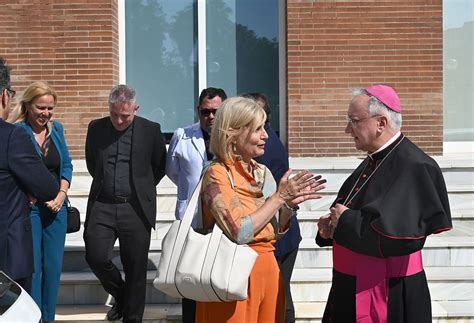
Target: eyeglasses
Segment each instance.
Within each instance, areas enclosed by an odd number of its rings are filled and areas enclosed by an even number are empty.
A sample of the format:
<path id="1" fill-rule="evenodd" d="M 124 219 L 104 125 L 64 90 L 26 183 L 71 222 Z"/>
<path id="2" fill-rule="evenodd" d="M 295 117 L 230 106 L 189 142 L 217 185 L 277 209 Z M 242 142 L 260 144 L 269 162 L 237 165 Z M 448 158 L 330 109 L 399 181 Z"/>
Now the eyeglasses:
<path id="1" fill-rule="evenodd" d="M 7 92 L 10 98 L 14 98 L 16 93 L 17 92 L 9 88 L 5 88 L 5 89 Z"/>
<path id="2" fill-rule="evenodd" d="M 209 109 L 205 108 L 203 109 L 199 109 L 199 113 L 203 116 L 207 117 L 210 116 L 211 113 L 215 115 L 216 115 L 216 113 L 218 109 Z"/>
<path id="3" fill-rule="evenodd" d="M 351 126 L 356 126 L 361 122 L 368 119 L 376 117 L 380 117 L 382 115 L 377 114 L 375 115 L 369 116 L 364 118 L 356 119 L 350 118 L 352 117 L 347 117 L 347 123 L 353 125 Z"/>

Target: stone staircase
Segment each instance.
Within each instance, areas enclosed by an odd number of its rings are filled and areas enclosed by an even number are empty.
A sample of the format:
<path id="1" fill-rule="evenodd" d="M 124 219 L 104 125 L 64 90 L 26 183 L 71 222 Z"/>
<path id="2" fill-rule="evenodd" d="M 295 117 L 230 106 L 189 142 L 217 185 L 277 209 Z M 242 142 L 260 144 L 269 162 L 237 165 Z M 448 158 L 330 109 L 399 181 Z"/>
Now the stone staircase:
<path id="1" fill-rule="evenodd" d="M 444 156 L 435 158 L 443 170 L 449 193 L 454 229 L 448 232 L 429 237 L 423 250 L 424 264 L 431 292 L 434 322 L 474 322 L 474 161 L 472 156 Z M 298 214 L 303 238 L 296 262 L 291 287 L 296 309 L 297 323 L 320 322 L 331 283 L 331 248 L 319 248 L 314 241 L 317 230 L 317 219 L 327 211 L 343 181 L 360 162 L 359 158 L 295 158 L 290 160 L 291 169 L 309 169 L 318 174 L 322 174 L 329 182 L 322 199 L 304 204 Z M 90 270 L 84 259 L 84 246 L 81 231 L 67 236 L 56 319 L 59 322 L 92 322 L 105 321 L 105 315 L 110 298 Z M 147 294 L 144 322 L 179 322 L 181 318 L 180 300 L 171 298 L 154 289 L 152 285 L 160 255 L 161 241 L 174 218 L 174 210 L 176 189 L 166 176 L 159 185 L 157 197 L 158 211 L 156 231 L 152 231 L 152 240 L 149 255 Z M 72 204 L 80 209 L 83 222 L 91 179 L 86 170 L 84 161 L 74 161 L 74 176 L 70 194 Z M 120 266 L 117 243 L 114 261 Z"/>

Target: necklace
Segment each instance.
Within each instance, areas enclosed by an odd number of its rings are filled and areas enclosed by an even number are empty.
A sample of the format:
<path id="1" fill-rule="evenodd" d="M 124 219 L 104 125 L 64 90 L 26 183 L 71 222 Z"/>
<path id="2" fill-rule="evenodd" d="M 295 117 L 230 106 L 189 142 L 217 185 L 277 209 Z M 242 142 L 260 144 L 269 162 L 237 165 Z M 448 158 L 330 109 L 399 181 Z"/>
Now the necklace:
<path id="1" fill-rule="evenodd" d="M 355 191 L 353 195 L 352 194 L 357 184 L 360 180 L 361 177 L 368 165 L 369 164 L 368 159 L 371 157 L 367 157 L 367 164 L 365 166 L 363 170 L 360 174 L 358 178 L 351 189 L 344 202 L 343 203 L 344 206 L 347 206 L 355 197 L 369 181 L 373 175 L 383 163 L 386 159 L 398 146 L 404 139 L 404 135 L 401 140 L 393 147 L 381 161 L 375 168 L 373 172 L 372 172 L 364 183 L 360 186 L 359 190 Z"/>

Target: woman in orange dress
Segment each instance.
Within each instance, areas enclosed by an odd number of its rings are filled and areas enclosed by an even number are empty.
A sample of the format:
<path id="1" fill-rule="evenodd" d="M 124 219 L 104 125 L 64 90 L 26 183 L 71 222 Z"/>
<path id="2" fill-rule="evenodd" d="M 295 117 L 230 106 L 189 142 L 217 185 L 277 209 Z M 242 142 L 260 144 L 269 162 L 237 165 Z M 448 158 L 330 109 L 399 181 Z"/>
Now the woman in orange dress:
<path id="1" fill-rule="evenodd" d="M 216 157 L 205 173 L 201 192 L 202 200 L 203 227 L 210 230 L 216 223 L 230 239 L 240 244 L 247 244 L 257 252 L 258 256 L 249 278 L 248 298 L 242 301 L 224 302 L 197 302 L 196 322 L 203 323 L 233 322 L 238 323 L 264 323 L 285 322 L 285 294 L 278 267 L 273 252 L 273 243 L 288 230 L 291 216 L 295 216 L 299 204 L 309 199 L 317 199 L 322 197 L 316 193 L 324 188 L 325 180 L 307 171 L 301 171 L 290 179 L 291 169 L 282 177 L 278 187 L 268 169 L 251 158 L 263 155 L 268 136 L 264 128 L 266 117 L 265 112 L 257 102 L 249 98 L 235 97 L 223 102 L 217 113 L 211 137 L 210 149 Z"/>

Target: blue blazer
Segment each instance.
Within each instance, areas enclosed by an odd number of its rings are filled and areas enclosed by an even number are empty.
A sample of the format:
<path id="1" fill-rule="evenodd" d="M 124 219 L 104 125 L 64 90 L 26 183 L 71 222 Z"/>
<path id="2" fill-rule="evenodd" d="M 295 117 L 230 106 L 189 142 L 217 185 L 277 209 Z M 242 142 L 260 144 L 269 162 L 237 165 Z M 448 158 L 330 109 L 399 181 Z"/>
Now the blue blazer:
<path id="1" fill-rule="evenodd" d="M 60 173 L 60 179 L 64 179 L 71 183 L 72 177 L 73 168 L 71 160 L 65 138 L 64 133 L 64 128 L 62 124 L 57 121 L 52 121 L 53 126 L 52 127 L 51 138 L 57 149 L 59 153 L 61 161 L 59 175 Z M 29 135 L 36 149 L 38 155 L 41 156 L 40 148 L 35 139 L 32 129 L 28 123 L 21 122 L 16 124 L 25 129 Z"/>
<path id="2" fill-rule="evenodd" d="M 265 144 L 265 154 L 259 157 L 254 158 L 257 162 L 267 166 L 270 170 L 277 184 L 278 185 L 282 176 L 289 168 L 288 154 L 287 154 L 286 150 L 278 137 L 267 121 L 264 127 L 268 135 L 268 138 Z M 299 247 L 299 244 L 302 239 L 298 222 L 297 217 L 292 216 L 289 231 L 279 240 L 275 244 L 275 255 L 282 255 L 290 252 Z"/>
<path id="3" fill-rule="evenodd" d="M 50 173 L 36 153 L 30 138 L 23 128 L 7 123 L 0 118 L 0 250 L 0 270 L 4 271 L 13 279 L 25 278 L 31 275 L 34 270 L 32 237 L 27 192 L 41 200 L 50 200 L 56 197 L 59 187 L 55 179 Z"/>

